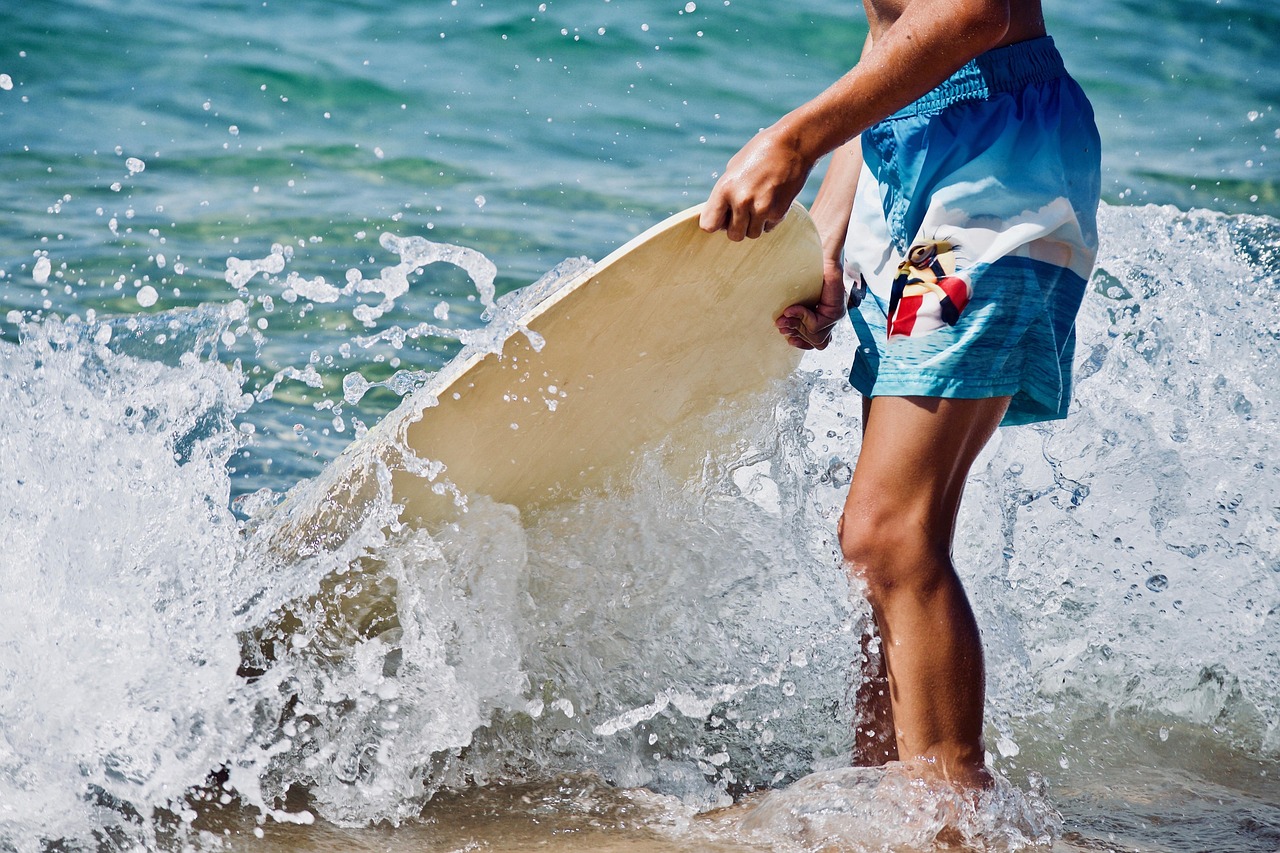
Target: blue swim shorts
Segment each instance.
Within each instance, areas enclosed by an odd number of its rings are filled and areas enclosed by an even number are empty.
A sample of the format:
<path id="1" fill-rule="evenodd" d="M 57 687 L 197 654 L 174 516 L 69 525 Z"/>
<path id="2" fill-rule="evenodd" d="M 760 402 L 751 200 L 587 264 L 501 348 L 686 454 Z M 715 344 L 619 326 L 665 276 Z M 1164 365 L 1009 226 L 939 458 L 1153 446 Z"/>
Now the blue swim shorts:
<path id="1" fill-rule="evenodd" d="M 1065 418 L 1070 398 L 1075 320 L 1097 253 L 1096 215 L 1100 188 L 1100 143 L 1089 101 L 1067 72 L 1051 38 L 1045 37 L 993 50 L 968 63 L 932 92 L 861 134 L 864 160 L 843 255 L 851 318 L 860 342 L 849 380 L 863 395 L 964 398 L 1013 397 L 1002 426 Z"/>

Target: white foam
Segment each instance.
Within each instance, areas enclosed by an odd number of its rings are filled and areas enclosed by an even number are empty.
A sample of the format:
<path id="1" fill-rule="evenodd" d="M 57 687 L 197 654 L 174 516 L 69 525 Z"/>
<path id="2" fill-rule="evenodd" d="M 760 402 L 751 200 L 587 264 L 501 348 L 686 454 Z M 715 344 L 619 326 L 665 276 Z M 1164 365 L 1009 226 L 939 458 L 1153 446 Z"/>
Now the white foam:
<path id="1" fill-rule="evenodd" d="M 6 367 L 0 386 L 0 428 L 10 440 L 0 444 L 0 469 L 7 484 L 0 497 L 7 533 L 0 569 L 0 698 L 0 804 L 0 839 L 24 851 L 41 849 L 40 839 L 84 838 L 123 821 L 130 810 L 148 820 L 159 807 L 181 806 L 184 794 L 225 761 L 248 769 L 277 734 L 258 730 L 253 713 L 271 698 L 239 677 L 238 609 L 250 595 L 238 527 L 227 508 L 227 460 L 239 444 L 229 424 L 241 405 L 238 375 L 218 365 L 171 367 L 111 354 L 102 344 L 113 337 L 96 329 L 51 323 L 25 327 L 23 344 L 0 343 Z M 143 822 L 139 842 L 155 829 Z"/>
<path id="2" fill-rule="evenodd" d="M 953 847 L 981 852 L 1046 850 L 1060 830 L 1061 819 L 1041 796 L 1023 793 L 999 776 L 993 788 L 975 797 L 943 783 L 924 778 L 895 763 L 882 768 L 846 768 L 817 772 L 768 795 L 743 818 L 740 830 L 745 839 L 780 853 L 814 853 L 834 849 L 860 853 L 890 850 L 928 850 Z"/>
<path id="3" fill-rule="evenodd" d="M 867 609 L 846 587 L 833 532 L 859 441 L 857 397 L 843 384 L 849 342 L 810 356 L 771 412 L 720 411 L 721 434 L 739 436 L 733 458 L 714 460 L 689 484 L 664 473 L 662 447 L 644 456 L 633 480 L 531 518 L 471 495 L 463 523 L 431 535 L 401 527 L 387 497 L 391 463 L 438 485 L 439 466 L 414 457 L 371 459 L 364 487 L 378 498 L 344 524 L 292 532 L 286 523 L 298 505 L 340 504 L 316 482 L 301 484 L 282 504 L 271 490 L 239 504 L 253 520 L 245 532 L 228 510 L 231 456 L 252 431 L 238 428 L 242 375 L 189 357 L 173 368 L 120 353 L 200 321 L 193 312 L 24 328 L 22 344 L 0 343 L 7 370 L 0 377 L 0 515 L 11 520 L 0 564 L 0 603 L 12 617 L 0 627 L 0 806 L 0 839 L 90 838 L 115 817 L 84 799 L 98 789 L 145 816 L 174 803 L 223 763 L 242 801 L 269 810 L 292 783 L 310 791 L 315 816 L 350 824 L 403 820 L 443 786 L 514 780 L 557 771 L 595 773 L 625 787 L 646 786 L 700 808 L 723 802 L 736 784 L 784 784 L 847 760 L 853 717 L 848 683 Z M 1072 738 L 1074 719 L 1103 709 L 1161 716 L 1161 726 L 1215 727 L 1253 755 L 1280 751 L 1280 684 L 1269 603 L 1279 599 L 1277 413 L 1280 327 L 1270 312 L 1241 310 L 1236 302 L 1264 305 L 1275 293 L 1273 220 L 1143 208 L 1104 208 L 1102 269 L 1080 315 L 1076 410 L 1066 423 L 1001 431 L 970 478 L 955 553 L 988 641 L 991 759 L 1001 771 L 1086 765 Z M 246 294 L 220 309 L 200 335 L 219 341 L 258 310 L 253 288 L 283 287 L 284 249 L 228 267 L 228 281 Z M 798 806 L 777 811 L 772 833 L 798 821 L 866 840 L 849 816 L 892 786 L 858 784 L 826 820 Z M 1028 826 L 1014 798 L 973 814 L 981 838 Z M 275 661 L 248 656 L 266 675 L 242 679 L 240 631 L 260 631 Z M 273 380 L 325 384 L 320 365 L 277 371 Z M 531 295 L 494 300 L 496 329 L 522 309 Z M 348 369 L 342 392 L 357 401 L 374 383 Z M 424 378 L 406 370 L 385 381 L 398 394 Z M 349 276 L 340 299 L 374 293 Z"/>

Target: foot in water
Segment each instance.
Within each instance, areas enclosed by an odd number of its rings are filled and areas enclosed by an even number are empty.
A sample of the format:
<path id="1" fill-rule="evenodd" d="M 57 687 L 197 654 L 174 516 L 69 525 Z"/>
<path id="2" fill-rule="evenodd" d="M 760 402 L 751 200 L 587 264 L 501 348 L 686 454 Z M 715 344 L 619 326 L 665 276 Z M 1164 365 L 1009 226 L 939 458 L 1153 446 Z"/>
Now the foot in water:
<path id="1" fill-rule="evenodd" d="M 964 785 L 942 779 L 917 765 L 894 762 L 878 767 L 852 767 L 810 774 L 788 787 L 771 792 L 741 820 L 741 831 L 753 842 L 768 843 L 772 849 L 813 851 L 906 850 L 934 850 L 954 847 L 996 851 L 1048 849 L 1059 832 L 1061 818 L 1038 791 L 1024 792 L 1002 777 L 985 770 L 973 779 L 984 784 Z"/>

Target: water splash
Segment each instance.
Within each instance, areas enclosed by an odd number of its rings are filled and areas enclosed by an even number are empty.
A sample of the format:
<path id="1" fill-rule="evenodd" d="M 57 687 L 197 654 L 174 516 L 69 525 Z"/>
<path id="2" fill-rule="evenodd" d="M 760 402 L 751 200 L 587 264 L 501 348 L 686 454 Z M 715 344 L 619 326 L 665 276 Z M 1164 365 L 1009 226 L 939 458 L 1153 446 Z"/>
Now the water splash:
<path id="1" fill-rule="evenodd" d="M 751 841 L 762 842 L 775 851 L 821 851 L 835 849 L 852 853 L 877 853 L 881 851 L 947 849 L 956 847 L 974 851 L 1048 850 L 1060 830 L 1060 818 L 1039 792 L 1029 796 L 998 776 L 992 788 L 977 794 L 957 790 L 944 783 L 925 778 L 896 763 L 880 768 L 849 767 L 812 774 L 783 790 L 770 793 L 741 820 L 741 830 Z"/>
<path id="2" fill-rule="evenodd" d="M 1077 330 L 1081 341 L 1075 413 L 1064 425 L 1002 432 L 970 497 L 966 562 L 973 567 L 989 620 L 996 625 L 1005 663 L 993 676 L 1000 704 L 1056 719 L 1075 708 L 1100 707 L 1161 715 L 1229 729 L 1240 746 L 1272 755 L 1279 749 L 1280 689 L 1272 660 L 1277 652 L 1273 602 L 1280 596 L 1280 470 L 1273 461 L 1280 428 L 1280 381 L 1265 366 L 1280 357 L 1280 338 L 1273 313 L 1264 308 L 1280 290 L 1272 264 L 1260 262 L 1280 231 L 1275 220 L 1156 208 L 1105 208 L 1103 256 Z M 1001 566 L 992 566 L 990 554 L 1004 554 Z M 975 518 L 997 506 L 999 517 Z"/>
<path id="3" fill-rule="evenodd" d="M 224 308 L 25 326 L 19 344 L 2 343 L 0 461 L 10 542 L 0 562 L 0 597 L 13 618 L 0 627 L 0 840 L 20 850 L 118 832 L 154 847 L 159 825 L 189 827 L 214 771 L 242 803 L 282 819 L 286 794 L 304 790 L 316 815 L 347 824 L 408 820 L 435 791 L 583 771 L 624 787 L 647 786 L 700 810 L 754 787 L 787 784 L 845 761 L 851 721 L 849 670 L 867 612 L 842 579 L 833 529 L 858 444 L 857 400 L 843 381 L 845 355 L 834 349 L 814 356 L 775 406 L 718 413 L 729 453 L 709 459 L 692 482 L 672 475 L 655 447 L 627 481 L 533 517 L 476 498 L 461 524 L 431 536 L 401 527 L 387 498 L 343 530 L 280 541 L 275 495 L 242 501 L 247 527 L 230 513 L 229 461 L 246 442 L 244 376 L 214 361 L 252 308 L 244 296 Z M 989 644 L 992 764 L 1013 779 L 1032 769 L 1053 780 L 1095 758 L 1082 730 L 1101 714 L 1160 721 L 1173 745 L 1189 730 L 1223 729 L 1246 755 L 1276 755 L 1280 691 L 1274 671 L 1277 579 L 1276 375 L 1280 330 L 1262 305 L 1275 297 L 1273 220 L 1144 208 L 1105 208 L 1102 264 L 1080 320 L 1076 412 L 1066 423 L 1000 432 L 971 478 L 956 553 Z M 877 789 L 860 779 L 841 783 L 845 805 L 818 828 L 854 845 L 869 840 L 839 816 L 877 808 Z M 974 813 L 976 839 L 1027 827 L 1012 800 Z M 388 469 L 373 465 L 369 489 L 389 496 Z M 789 805 L 766 824 L 814 818 Z M 800 798 L 824 776 L 793 790 Z"/>
<path id="4" fill-rule="evenodd" d="M 378 276 L 369 279 L 357 268 L 347 269 L 346 284 L 340 288 L 329 283 L 321 275 L 308 280 L 292 272 L 283 283 L 282 298 L 289 303 L 302 299 L 323 304 L 336 302 L 343 296 L 374 294 L 382 297 L 376 305 L 360 300 L 353 310 L 354 317 L 366 327 L 373 327 L 382 316 L 395 307 L 396 301 L 407 294 L 410 288 L 409 276 L 431 264 L 445 262 L 465 270 L 475 284 L 481 302 L 488 311 L 494 308 L 496 266 L 482 254 L 472 249 L 428 240 L 422 237 L 402 237 L 385 232 L 379 239 L 381 247 L 401 258 L 396 265 L 383 268 Z M 294 253 L 292 246 L 274 244 L 266 258 L 245 260 L 234 257 L 227 259 L 225 280 L 243 296 L 248 296 L 248 284 L 261 273 L 271 282 L 273 276 L 282 272 Z"/>
<path id="5" fill-rule="evenodd" d="M 45 843 L 121 833 L 155 841 L 159 812 L 186 812 L 185 795 L 221 765 L 264 766 L 263 747 L 278 737 L 272 728 L 262 728 L 254 709 L 269 704 L 268 685 L 252 686 L 239 677 L 238 607 L 250 588 L 237 524 L 228 509 L 229 481 L 225 464 L 242 440 L 232 421 L 246 406 L 234 370 L 193 361 L 178 369 L 113 353 L 100 343 L 100 327 L 49 322 L 24 328 L 21 345 L 0 343 L 4 368 L 0 391 L 0 466 L 6 485 L 0 500 L 7 531 L 0 576 L 0 717 L 0 842 L 11 849 L 39 851 Z"/>
<path id="6" fill-rule="evenodd" d="M 837 565 L 801 552 L 789 530 L 806 511 L 797 471 L 769 470 L 786 483 L 784 503 L 769 514 L 750 502 L 733 499 L 732 469 L 716 468 L 693 490 L 669 473 L 660 448 L 627 481 L 541 515 L 522 518 L 511 508 L 474 499 L 460 521 L 433 537 L 407 529 L 392 533 L 301 616 L 263 639 L 301 649 L 285 666 L 302 677 L 294 684 L 309 724 L 278 784 L 304 783 L 331 820 L 354 823 L 410 817 L 436 791 L 478 780 L 536 779 L 554 767 L 595 773 L 626 786 L 647 785 L 705 806 L 727 803 L 726 790 L 807 773 L 815 755 L 840 756 L 850 736 L 843 672 L 858 640 L 847 596 Z M 778 443 L 774 418 L 740 410 L 720 413 L 724 423 L 756 422 L 761 443 Z M 673 596 L 672 589 L 686 586 L 698 594 Z M 784 708 L 776 703 L 782 696 L 798 697 Z M 288 641 L 301 629 L 305 642 Z"/>

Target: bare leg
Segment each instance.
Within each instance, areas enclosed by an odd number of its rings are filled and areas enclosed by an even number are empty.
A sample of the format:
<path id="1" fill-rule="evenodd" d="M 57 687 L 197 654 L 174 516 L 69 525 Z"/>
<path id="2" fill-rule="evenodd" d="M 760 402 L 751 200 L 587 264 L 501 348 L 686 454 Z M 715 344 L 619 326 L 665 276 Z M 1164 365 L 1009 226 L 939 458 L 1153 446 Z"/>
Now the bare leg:
<path id="1" fill-rule="evenodd" d="M 853 765 L 858 766 L 877 766 L 899 759 L 892 708 L 890 687 L 882 636 L 877 631 L 864 634 L 862 641 L 862 679 L 856 694 L 856 704 L 860 714 L 855 731 Z"/>
<path id="2" fill-rule="evenodd" d="M 861 680 L 856 695 L 856 706 L 860 714 L 855 731 L 853 764 L 857 766 L 878 766 L 898 759 L 898 755 L 889 684 L 882 638 L 874 628 L 862 636 L 862 651 Z M 869 417 L 871 398 L 862 397 L 862 426 L 864 438 Z M 843 517 L 838 524 L 839 533 L 843 534 Z"/>
<path id="3" fill-rule="evenodd" d="M 849 571 L 865 580 L 887 667 L 892 723 L 899 757 L 962 785 L 981 786 L 990 782 L 983 765 L 982 725 L 985 677 L 979 631 L 950 557 L 956 517 L 968 470 L 1004 415 L 1009 398 L 962 400 L 879 396 L 871 401 L 864 425 L 864 439 L 841 522 L 840 541 Z"/>

